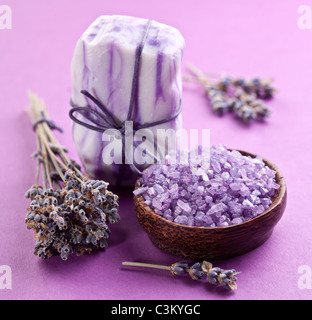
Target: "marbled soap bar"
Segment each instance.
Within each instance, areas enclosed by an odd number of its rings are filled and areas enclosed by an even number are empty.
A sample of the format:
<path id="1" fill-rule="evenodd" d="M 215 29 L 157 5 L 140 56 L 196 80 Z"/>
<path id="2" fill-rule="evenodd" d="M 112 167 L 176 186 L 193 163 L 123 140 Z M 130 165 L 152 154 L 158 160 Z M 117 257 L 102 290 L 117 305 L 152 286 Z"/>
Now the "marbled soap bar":
<path id="1" fill-rule="evenodd" d="M 127 16 L 112 15 L 114 16 L 101 16 L 85 31 L 77 43 L 71 65 L 72 87 L 72 101 L 74 105 L 89 108 L 97 109 L 98 107 L 90 102 L 85 96 L 81 94 L 81 90 L 86 90 L 104 104 L 117 122 L 121 123 L 127 119 L 137 49 L 142 42 L 142 36 L 149 20 Z M 170 26 L 152 21 L 141 56 L 138 83 L 135 94 L 132 120 L 138 124 L 144 124 L 170 118 L 179 110 L 182 97 L 181 64 L 184 46 L 184 39 L 178 30 Z M 114 185 L 133 185 L 137 176 L 130 169 L 128 165 L 120 164 L 107 164 L 103 158 L 103 151 L 108 142 L 102 140 L 102 133 L 90 130 L 74 122 L 73 135 L 76 147 L 82 163 L 86 171 L 91 177 L 104 179 Z M 181 115 L 172 121 L 150 128 L 154 133 L 158 128 L 180 130 L 182 121 Z M 82 115 L 78 115 L 77 119 L 82 119 Z M 161 146 L 164 141 L 157 141 Z"/>

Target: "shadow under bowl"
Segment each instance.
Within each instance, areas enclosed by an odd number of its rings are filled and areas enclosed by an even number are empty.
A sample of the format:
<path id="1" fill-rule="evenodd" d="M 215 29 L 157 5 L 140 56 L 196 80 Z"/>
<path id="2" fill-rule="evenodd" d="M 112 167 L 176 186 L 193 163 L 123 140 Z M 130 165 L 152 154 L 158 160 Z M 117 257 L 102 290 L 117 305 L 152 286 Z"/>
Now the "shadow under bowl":
<path id="1" fill-rule="evenodd" d="M 276 172 L 276 181 L 280 186 L 272 198 L 272 203 L 268 209 L 258 216 L 248 221 L 239 224 L 222 227 L 201 227 L 181 225 L 170 221 L 157 214 L 145 203 L 142 195 L 134 196 L 134 200 L 136 215 L 140 224 L 147 233 L 152 242 L 163 251 L 181 258 L 196 261 L 201 261 L 205 260 L 214 261 L 230 258 L 244 254 L 262 245 L 271 235 L 275 226 L 281 218 L 286 208 L 287 196 L 286 184 L 283 176 L 280 170 L 272 163 L 269 160 L 263 159 L 266 165 Z M 255 157 L 255 155 L 244 151 L 239 151 L 242 155 Z M 137 182 L 135 189 L 139 187 Z"/>

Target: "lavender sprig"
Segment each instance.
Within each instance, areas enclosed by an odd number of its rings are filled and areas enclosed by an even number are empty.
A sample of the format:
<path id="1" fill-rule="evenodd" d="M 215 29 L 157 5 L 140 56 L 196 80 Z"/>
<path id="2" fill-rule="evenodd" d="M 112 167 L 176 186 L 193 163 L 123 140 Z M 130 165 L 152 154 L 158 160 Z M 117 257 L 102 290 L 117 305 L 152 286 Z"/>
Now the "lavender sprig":
<path id="1" fill-rule="evenodd" d="M 254 120 L 258 121 L 262 121 L 270 115 L 271 113 L 270 109 L 264 104 L 263 100 L 271 99 L 276 91 L 272 85 L 273 79 L 268 79 L 254 78 L 249 80 L 238 78 L 236 79 L 226 75 L 213 75 L 213 77 L 218 79 L 210 80 L 207 75 L 192 65 L 189 65 L 188 68 L 195 77 L 184 77 L 185 80 L 200 83 L 204 87 L 206 96 L 209 100 L 213 110 L 217 115 L 221 116 L 229 111 L 244 123 L 249 123 Z"/>
<path id="2" fill-rule="evenodd" d="M 120 220 L 118 212 L 118 197 L 107 189 L 109 183 L 99 180 L 93 180 L 81 173 L 79 164 L 68 158 L 66 154 L 67 150 L 59 144 L 52 132 L 51 126 L 47 120 L 48 113 L 41 99 L 30 93 L 31 107 L 30 117 L 36 132 L 37 150 L 33 155 L 37 160 L 35 183 L 25 194 L 26 198 L 30 199 L 30 203 L 25 220 L 28 229 L 34 230 L 36 242 L 33 254 L 45 259 L 59 254 L 64 261 L 68 259 L 69 254 L 74 253 L 81 255 L 85 253 L 90 253 L 95 250 L 106 248 L 110 230 L 107 223 L 114 223 Z M 38 183 L 41 174 L 42 186 Z"/>
<path id="3" fill-rule="evenodd" d="M 185 261 L 181 261 L 175 263 L 170 266 L 157 265 L 153 264 L 142 263 L 132 262 L 123 262 L 122 265 L 127 266 L 143 267 L 150 268 L 166 270 L 170 271 L 174 276 L 178 276 L 182 275 L 187 274 L 194 280 L 199 281 L 203 281 L 206 276 L 208 283 L 217 286 L 223 286 L 229 290 L 237 290 L 237 279 L 236 275 L 240 273 L 233 269 L 229 270 L 224 270 L 218 267 L 214 267 L 210 262 L 205 261 L 201 263 L 199 261 L 191 266 Z"/>

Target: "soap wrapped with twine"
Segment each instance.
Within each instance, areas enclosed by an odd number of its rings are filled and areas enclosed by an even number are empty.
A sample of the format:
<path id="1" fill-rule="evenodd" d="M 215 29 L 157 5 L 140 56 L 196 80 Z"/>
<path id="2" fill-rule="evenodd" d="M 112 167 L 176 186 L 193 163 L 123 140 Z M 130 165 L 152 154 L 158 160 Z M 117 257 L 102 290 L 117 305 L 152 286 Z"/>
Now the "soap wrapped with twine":
<path id="1" fill-rule="evenodd" d="M 150 20 L 125 16 L 101 16 L 86 30 L 77 43 L 71 67 L 72 81 L 72 89 L 70 117 L 74 121 L 73 128 L 73 135 L 76 147 L 82 163 L 87 173 L 94 178 L 104 178 L 113 185 L 133 186 L 138 175 L 146 165 L 133 157 L 135 150 L 127 150 L 128 139 L 133 142 L 134 149 L 147 139 L 152 147 L 149 153 L 150 158 L 155 162 L 169 151 L 166 145 L 166 139 L 156 139 L 158 129 L 169 129 L 177 130 L 181 128 L 182 92 L 182 84 L 180 67 L 184 45 L 184 40 L 178 29 Z M 133 137 L 140 129 L 147 129 L 153 134 L 149 137 L 141 137 L 142 141 L 133 141 Z M 108 131 L 116 132 L 110 139 L 105 139 L 104 134 Z M 131 124 L 132 136 L 127 133 L 127 122 Z"/>

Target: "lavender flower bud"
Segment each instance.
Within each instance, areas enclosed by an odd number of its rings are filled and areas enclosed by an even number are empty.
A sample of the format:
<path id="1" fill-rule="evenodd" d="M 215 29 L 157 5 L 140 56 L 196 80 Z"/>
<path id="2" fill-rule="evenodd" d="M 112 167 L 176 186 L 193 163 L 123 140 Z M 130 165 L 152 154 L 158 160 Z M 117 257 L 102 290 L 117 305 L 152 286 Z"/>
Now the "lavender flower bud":
<path id="1" fill-rule="evenodd" d="M 111 213 L 111 214 L 107 216 L 108 222 L 112 224 L 115 223 L 120 220 L 120 217 L 118 213 Z"/>
<path id="2" fill-rule="evenodd" d="M 58 216 L 57 212 L 53 211 L 52 211 L 49 216 L 51 218 L 49 219 L 54 219 Z"/>
<path id="3" fill-rule="evenodd" d="M 107 248 L 108 245 L 106 241 L 102 239 L 101 240 L 100 238 L 99 243 L 100 248 L 105 249 L 103 248 Z"/>
<path id="4" fill-rule="evenodd" d="M 175 275 L 181 275 L 185 273 L 185 270 L 183 268 L 176 266 L 175 266 L 172 271 L 174 274 Z"/>
<path id="5" fill-rule="evenodd" d="M 189 266 L 187 262 L 185 261 L 179 261 L 181 262 L 174 263 L 171 267 L 171 273 L 174 275 L 181 275 L 188 272 L 189 268 Z"/>
<path id="6" fill-rule="evenodd" d="M 63 250 L 61 253 L 61 257 L 63 261 L 67 261 L 68 259 L 68 253 L 65 253 Z"/>
<path id="7" fill-rule="evenodd" d="M 34 219 L 36 222 L 40 222 L 41 220 L 41 216 L 38 214 L 36 214 L 34 218 Z"/>
<path id="8" fill-rule="evenodd" d="M 197 280 L 199 281 L 203 280 L 204 272 L 202 270 L 202 263 L 198 263 L 200 262 L 196 263 L 189 269 L 189 273 L 191 277 L 193 280 Z"/>

